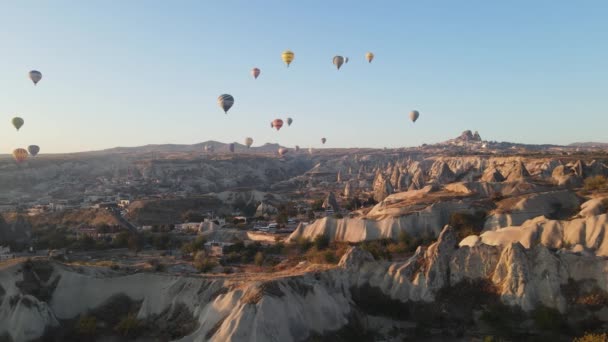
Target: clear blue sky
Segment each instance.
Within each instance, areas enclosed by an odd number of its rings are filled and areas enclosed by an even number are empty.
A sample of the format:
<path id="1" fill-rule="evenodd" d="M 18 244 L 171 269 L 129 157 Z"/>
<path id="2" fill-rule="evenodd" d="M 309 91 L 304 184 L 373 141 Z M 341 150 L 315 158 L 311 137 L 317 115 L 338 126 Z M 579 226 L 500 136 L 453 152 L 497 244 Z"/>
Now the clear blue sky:
<path id="1" fill-rule="evenodd" d="M 8 153 L 15 147 L 39 144 L 44 152 L 67 152 L 156 143 L 195 143 L 211 139 L 227 142 L 239 141 L 251 135 L 257 144 L 274 141 L 285 145 L 320 146 L 320 137 L 328 137 L 327 147 L 385 147 L 411 146 L 450 139 L 466 129 L 478 130 L 484 139 L 533 143 L 568 143 L 576 141 L 607 141 L 608 113 L 608 1 L 325 1 L 201 1 L 23 1 L 3 1 L 0 10 L 0 123 L 0 152 Z M 215 103 L 221 93 L 231 93 L 237 102 L 226 116 Z M 275 133 L 268 125 L 272 118 L 294 118 L 294 124 Z M 292 49 L 297 56 L 288 70 L 279 57 L 284 49 Z M 331 62 L 336 53 L 350 57 L 350 62 L 337 72 Z M 26 77 L 30 69 L 42 70 L 44 77 L 36 88 Z M 25 125 L 18 134 L 9 122 L 16 113 L 25 119 Z M 418 109 L 422 114 L 415 126 L 407 118 L 410 109 Z M 249 71 L 256 66 L 263 70 L 259 80 L 253 80 Z M 377 56 L 370 66 L 363 57 L 368 50 Z"/>

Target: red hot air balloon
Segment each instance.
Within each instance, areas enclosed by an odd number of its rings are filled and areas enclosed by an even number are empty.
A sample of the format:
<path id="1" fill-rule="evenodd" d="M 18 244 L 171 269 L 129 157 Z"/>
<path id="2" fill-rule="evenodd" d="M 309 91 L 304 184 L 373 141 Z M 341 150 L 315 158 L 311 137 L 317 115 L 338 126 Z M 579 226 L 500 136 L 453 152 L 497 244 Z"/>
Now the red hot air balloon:
<path id="1" fill-rule="evenodd" d="M 279 119 L 275 119 L 274 121 L 273 119 L 272 126 L 278 131 L 279 131 L 283 125 L 283 120 Z"/>
<path id="2" fill-rule="evenodd" d="M 261 72 L 262 71 L 258 68 L 253 68 L 251 72 L 251 73 L 255 80 L 256 79 L 258 78 Z"/>

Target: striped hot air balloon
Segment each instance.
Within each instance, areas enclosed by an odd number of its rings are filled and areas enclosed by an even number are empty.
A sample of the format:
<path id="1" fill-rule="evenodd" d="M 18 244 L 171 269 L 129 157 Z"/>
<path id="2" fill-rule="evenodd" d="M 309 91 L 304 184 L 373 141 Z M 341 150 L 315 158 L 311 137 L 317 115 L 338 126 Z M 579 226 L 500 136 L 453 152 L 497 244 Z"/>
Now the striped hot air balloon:
<path id="1" fill-rule="evenodd" d="M 284 63 L 289 67 L 289 66 L 294 59 L 295 58 L 295 54 L 290 50 L 285 50 L 282 54 L 281 56 Z"/>
<path id="2" fill-rule="evenodd" d="M 279 119 L 274 119 L 272 123 L 272 127 L 279 131 L 283 125 L 283 120 Z"/>
<path id="3" fill-rule="evenodd" d="M 232 95 L 227 94 L 223 94 L 219 96 L 217 101 L 219 106 L 223 109 L 226 114 L 228 110 L 232 107 L 234 103 L 234 99 Z"/>
<path id="4" fill-rule="evenodd" d="M 18 148 L 14 150 L 13 150 L 12 154 L 14 159 L 17 163 L 21 163 L 23 162 L 27 159 L 28 155 L 28 151 L 22 148 Z"/>

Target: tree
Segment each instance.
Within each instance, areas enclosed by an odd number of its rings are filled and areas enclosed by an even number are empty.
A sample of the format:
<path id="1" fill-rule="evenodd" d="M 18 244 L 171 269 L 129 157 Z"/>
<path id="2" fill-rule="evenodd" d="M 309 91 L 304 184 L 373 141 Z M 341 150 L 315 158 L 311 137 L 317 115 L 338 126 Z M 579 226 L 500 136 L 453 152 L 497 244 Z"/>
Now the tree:
<path id="1" fill-rule="evenodd" d="M 307 216 L 309 221 L 313 221 L 315 219 L 315 215 L 313 210 L 308 210 L 307 212 Z"/>
<path id="2" fill-rule="evenodd" d="M 195 256 L 194 261 L 194 265 L 196 269 L 200 272 L 205 273 L 211 271 L 216 265 L 216 264 L 211 258 L 207 257 L 206 253 L 203 251 L 198 251 Z"/>
<path id="3" fill-rule="evenodd" d="M 117 234 L 115 238 L 113 244 L 114 242 L 115 247 L 119 248 L 123 248 L 128 247 L 129 235 L 130 234 L 126 231 L 121 231 L 121 232 Z"/>
<path id="4" fill-rule="evenodd" d="M 95 335 L 96 331 L 97 323 L 96 319 L 94 316 L 84 315 L 83 314 L 78 321 L 76 328 L 77 333 L 81 335 L 91 336 Z"/>
<path id="5" fill-rule="evenodd" d="M 281 212 L 277 215 L 276 220 L 276 222 L 279 224 L 286 224 L 288 221 L 288 216 L 286 212 Z"/>
<path id="6" fill-rule="evenodd" d="M 590 191 L 594 190 L 598 190 L 606 187 L 608 180 L 602 175 L 595 175 L 597 176 L 592 176 L 585 178 L 584 183 L 584 189 Z"/>
<path id="7" fill-rule="evenodd" d="M 258 251 L 255 255 L 254 259 L 254 263 L 258 266 L 262 266 L 264 262 L 264 254 L 260 251 Z"/>
<path id="8" fill-rule="evenodd" d="M 136 256 L 143 248 L 144 243 L 143 238 L 141 235 L 134 233 L 129 237 L 128 242 L 128 246 L 129 250 L 133 251 Z"/>
<path id="9" fill-rule="evenodd" d="M 324 234 L 320 234 L 315 237 L 313 242 L 317 250 L 322 250 L 328 247 L 330 242 L 330 241 L 329 237 Z"/>
<path id="10" fill-rule="evenodd" d="M 170 240 L 170 236 L 166 233 L 162 233 L 159 235 L 157 235 L 153 237 L 153 244 L 156 250 L 165 250 L 169 248 Z"/>
<path id="11" fill-rule="evenodd" d="M 317 200 L 316 200 L 312 203 L 311 208 L 314 211 L 319 211 L 323 210 L 323 205 L 324 199 L 322 198 Z"/>

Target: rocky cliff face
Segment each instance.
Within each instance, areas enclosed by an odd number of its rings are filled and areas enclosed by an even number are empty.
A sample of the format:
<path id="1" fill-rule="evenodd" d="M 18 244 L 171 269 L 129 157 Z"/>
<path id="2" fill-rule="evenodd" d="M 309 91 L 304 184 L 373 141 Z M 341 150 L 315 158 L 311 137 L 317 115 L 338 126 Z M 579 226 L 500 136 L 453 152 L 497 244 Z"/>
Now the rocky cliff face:
<path id="1" fill-rule="evenodd" d="M 172 321 L 164 327 L 175 334 L 172 340 L 189 341 L 304 341 L 315 336 L 330 336 L 343 328 L 352 329 L 357 316 L 367 321 L 382 314 L 381 325 L 393 325 L 400 321 L 418 326 L 423 311 L 426 322 L 441 329 L 458 329 L 448 322 L 460 322 L 468 332 L 477 330 L 473 310 L 488 310 L 481 298 L 491 298 L 503 304 L 521 308 L 524 322 L 527 314 L 541 305 L 566 313 L 575 308 L 571 296 L 584 294 L 584 287 L 572 289 L 579 282 L 592 283 L 595 295 L 608 295 L 608 262 L 603 258 L 592 258 L 569 253 L 554 253 L 541 243 L 527 248 L 518 242 L 492 246 L 484 243 L 459 247 L 455 230 L 447 225 L 441 232 L 436 242 L 427 248 L 421 247 L 407 260 L 400 262 L 376 262 L 368 252 L 355 248 L 346 253 L 337 267 L 295 270 L 290 275 L 232 276 L 173 276 L 151 273 L 124 274 L 85 267 L 74 267 L 40 261 L 2 266 L 0 274 L 0 334 L 8 335 L 15 341 L 31 340 L 54 331 L 80 315 L 99 315 L 110 307 L 116 310 L 116 297 L 134 303 L 131 307 L 142 324 Z M 415 331 L 404 329 L 397 334 L 402 338 L 415 336 Z M 589 311 L 585 316 L 602 320 L 604 316 Z M 170 320 L 177 311 L 182 319 Z M 508 324 L 523 324 L 519 319 Z M 374 329 L 373 325 L 366 325 L 367 331 Z M 463 311 L 467 306 L 472 312 Z"/>

